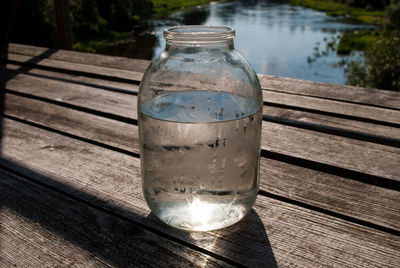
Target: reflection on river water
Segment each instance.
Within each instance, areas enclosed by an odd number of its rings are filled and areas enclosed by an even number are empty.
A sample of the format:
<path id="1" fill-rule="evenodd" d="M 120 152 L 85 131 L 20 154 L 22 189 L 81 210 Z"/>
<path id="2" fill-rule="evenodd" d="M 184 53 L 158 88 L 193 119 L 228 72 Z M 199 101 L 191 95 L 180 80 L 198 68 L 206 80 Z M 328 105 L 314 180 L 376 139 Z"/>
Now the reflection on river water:
<path id="1" fill-rule="evenodd" d="M 338 56 L 334 51 L 327 49 L 327 45 L 337 38 L 345 31 L 369 27 L 370 26 L 342 23 L 336 18 L 328 17 L 325 13 L 289 5 L 289 1 L 269 0 L 244 0 L 222 3 L 213 3 L 209 5 L 194 8 L 172 14 L 168 19 L 156 21 L 143 37 L 148 39 L 154 38 L 152 44 L 145 46 L 152 49 L 153 59 L 162 51 L 165 45 L 162 35 L 162 30 L 172 25 L 187 24 L 222 25 L 233 27 L 236 31 L 235 46 L 238 51 L 247 58 L 257 73 L 268 74 L 302 79 L 341 84 L 345 84 L 344 66 L 338 63 L 346 61 L 356 56 Z M 141 44 L 139 35 L 134 43 Z M 124 56 L 136 56 L 128 53 Z M 152 53 L 142 53 L 143 55 Z"/>

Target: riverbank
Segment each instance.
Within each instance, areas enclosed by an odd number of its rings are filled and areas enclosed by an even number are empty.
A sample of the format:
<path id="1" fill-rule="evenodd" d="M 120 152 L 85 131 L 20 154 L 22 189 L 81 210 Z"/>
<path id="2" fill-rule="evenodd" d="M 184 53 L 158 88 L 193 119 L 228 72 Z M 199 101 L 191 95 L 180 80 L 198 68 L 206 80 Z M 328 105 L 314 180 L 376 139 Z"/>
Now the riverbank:
<path id="1" fill-rule="evenodd" d="M 345 71 L 348 84 L 358 86 L 390 90 L 400 91 L 400 1 L 365 1 L 361 3 L 354 1 L 345 1 L 348 3 L 358 4 L 358 7 L 354 7 L 331 0 L 320 1 L 312 0 L 291 0 L 292 4 L 323 11 L 332 16 L 341 16 L 347 19 L 348 18 L 364 23 L 378 25 L 379 29 L 358 31 L 347 33 L 341 36 L 337 49 L 337 54 L 347 54 L 354 50 L 362 51 L 364 56 L 364 60 L 358 60 L 348 63 Z"/>
<path id="2" fill-rule="evenodd" d="M 151 0 L 153 5 L 153 18 L 156 19 L 162 17 L 164 17 L 174 11 L 190 7 L 193 7 L 210 3 L 211 2 L 216 2 L 220 0 Z"/>
<path id="3" fill-rule="evenodd" d="M 333 0 L 291 0 L 291 4 L 305 7 L 320 11 L 326 12 L 328 16 L 341 17 L 345 17 L 346 19 L 366 24 L 370 24 L 374 25 L 383 26 L 385 19 L 385 14 L 384 10 L 377 10 L 370 6 L 366 6 L 365 8 L 352 7 L 347 4 L 337 2 Z"/>
<path id="4" fill-rule="evenodd" d="M 368 4 L 365 8 L 352 7 L 347 4 L 337 2 L 333 0 L 326 0 L 322 1 L 318 0 L 291 0 L 291 4 L 325 12 L 327 15 L 335 17 L 340 17 L 345 21 L 372 25 L 377 26 L 377 29 L 371 30 L 362 30 L 354 32 L 350 32 L 346 33 L 341 37 L 337 46 L 337 53 L 343 55 L 348 54 L 355 50 L 360 51 L 364 51 L 372 46 L 377 41 L 385 35 L 384 25 L 386 20 L 386 15 L 384 10 L 377 10 Z"/>

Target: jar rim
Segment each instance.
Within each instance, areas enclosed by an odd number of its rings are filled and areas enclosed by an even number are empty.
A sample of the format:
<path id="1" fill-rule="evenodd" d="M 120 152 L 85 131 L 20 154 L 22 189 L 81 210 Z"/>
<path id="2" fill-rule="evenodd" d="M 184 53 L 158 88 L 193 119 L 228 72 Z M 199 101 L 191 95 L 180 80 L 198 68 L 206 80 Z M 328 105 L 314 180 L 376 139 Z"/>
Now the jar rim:
<path id="1" fill-rule="evenodd" d="M 224 42 L 230 41 L 234 38 L 235 34 L 235 30 L 233 28 L 225 26 L 199 25 L 186 25 L 182 26 L 176 26 L 165 29 L 163 34 L 165 39 L 168 43 L 176 43 L 197 44 L 199 45 L 204 44 Z"/>

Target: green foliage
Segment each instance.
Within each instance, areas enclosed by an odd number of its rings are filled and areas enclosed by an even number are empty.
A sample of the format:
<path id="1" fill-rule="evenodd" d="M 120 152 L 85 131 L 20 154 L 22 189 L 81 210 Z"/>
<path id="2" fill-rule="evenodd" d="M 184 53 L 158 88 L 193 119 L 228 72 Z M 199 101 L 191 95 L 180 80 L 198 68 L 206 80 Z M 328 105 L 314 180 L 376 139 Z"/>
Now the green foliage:
<path id="1" fill-rule="evenodd" d="M 171 10 L 175 10 L 184 7 L 194 6 L 204 4 L 211 2 L 211 0 L 152 0 L 154 7 L 154 11 L 157 12 L 161 12 Z"/>
<path id="2" fill-rule="evenodd" d="M 358 61 L 352 61 L 347 65 L 345 70 L 346 74 L 346 83 L 350 85 L 353 85 L 362 87 L 366 87 L 368 86 L 367 81 L 367 73 L 365 63 L 362 61 L 356 60 Z"/>
<path id="3" fill-rule="evenodd" d="M 291 4 L 295 5 L 299 5 L 301 6 L 310 8 L 321 11 L 330 12 L 334 15 L 338 13 L 335 12 L 343 12 L 347 7 L 345 4 L 331 0 L 324 1 L 314 0 L 291 0 Z"/>
<path id="4" fill-rule="evenodd" d="M 355 20 L 364 23 L 370 24 L 383 25 L 384 19 L 385 14 L 383 9 L 383 4 L 376 4 L 381 1 L 370 0 L 372 1 L 363 1 L 366 3 L 361 3 L 360 1 L 330 0 L 326 0 L 322 1 L 318 0 L 291 0 L 291 4 L 298 5 L 310 8 L 317 10 L 326 12 L 330 16 L 341 16 L 348 15 Z M 381 6 L 382 8 L 374 8 Z M 369 8 L 367 9 L 368 4 Z"/>
<path id="5" fill-rule="evenodd" d="M 75 50 L 85 52 L 95 52 L 100 48 L 104 47 L 113 42 L 117 40 L 128 39 L 130 36 L 130 34 L 126 32 L 109 31 L 103 35 L 102 38 L 90 39 L 78 41 L 73 44 L 72 49 Z"/>
<path id="6" fill-rule="evenodd" d="M 87 51 L 95 51 L 97 47 L 103 46 L 107 43 L 115 41 L 122 36 L 127 37 L 127 33 L 132 31 L 139 20 L 148 19 L 154 17 L 159 17 L 166 12 L 179 9 L 183 7 L 194 6 L 211 2 L 211 0 L 69 0 L 71 28 L 73 35 L 74 48 Z M 42 46 L 53 47 L 57 45 L 56 34 L 56 29 L 54 5 L 54 0 L 29 0 L 21 1 L 10 40 L 16 42 Z M 2 0 L 0 3 L 0 10 L 10 10 L 14 0 Z M 6 32 L 7 28 L 2 25 L 1 32 Z M 7 22 L 7 18 L 3 18 L 5 26 Z"/>
<path id="7" fill-rule="evenodd" d="M 97 5 L 95 0 L 70 0 L 70 13 L 72 28 L 74 34 L 77 39 L 89 39 L 94 37 L 106 31 L 107 22 L 100 14 L 98 10 Z"/>
<path id="8" fill-rule="evenodd" d="M 342 55 L 349 54 L 351 51 L 356 50 L 363 51 L 371 47 L 373 43 L 374 43 L 378 40 L 383 37 L 383 32 L 379 30 L 362 30 L 354 33 L 345 33 L 340 39 L 337 49 L 337 53 Z"/>
<path id="9" fill-rule="evenodd" d="M 138 20 L 148 18 L 152 15 L 153 11 L 153 4 L 151 0 L 96 0 L 97 7 L 101 15 L 107 22 L 110 29 L 118 31 L 128 31 L 132 29 L 132 25 L 136 24 Z"/>
<path id="10" fill-rule="evenodd" d="M 365 52 L 365 62 L 356 62 L 354 61 L 349 64 L 346 69 L 347 82 L 352 85 L 357 85 L 389 90 L 395 90 L 400 91 L 400 33 L 396 32 L 387 37 L 380 39 Z"/>

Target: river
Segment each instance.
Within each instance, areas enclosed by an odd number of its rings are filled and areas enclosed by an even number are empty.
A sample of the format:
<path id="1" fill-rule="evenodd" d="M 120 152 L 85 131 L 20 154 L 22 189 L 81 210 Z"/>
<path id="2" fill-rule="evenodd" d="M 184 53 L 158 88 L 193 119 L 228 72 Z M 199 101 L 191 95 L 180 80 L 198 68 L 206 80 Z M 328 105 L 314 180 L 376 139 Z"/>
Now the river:
<path id="1" fill-rule="evenodd" d="M 337 18 L 329 17 L 325 13 L 301 7 L 288 5 L 288 1 L 268 0 L 218 2 L 185 10 L 174 13 L 165 19 L 149 22 L 145 25 L 140 26 L 140 31 L 136 30 L 137 34 L 131 40 L 110 46 L 98 52 L 107 54 L 150 59 L 155 58 L 164 48 L 165 42 L 162 36 L 163 30 L 168 27 L 182 24 L 223 25 L 232 27 L 236 30 L 235 47 L 240 53 L 246 57 L 257 73 L 296 78 L 331 83 L 342 84 L 346 82 L 344 70 L 345 63 L 359 55 L 341 56 L 336 54 L 335 49 L 338 39 L 345 31 L 352 31 L 363 28 L 369 28 L 373 26 L 345 23 Z"/>

